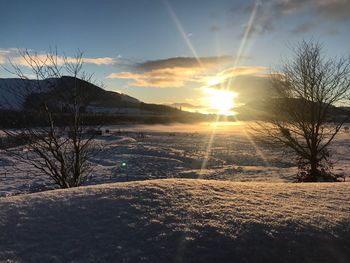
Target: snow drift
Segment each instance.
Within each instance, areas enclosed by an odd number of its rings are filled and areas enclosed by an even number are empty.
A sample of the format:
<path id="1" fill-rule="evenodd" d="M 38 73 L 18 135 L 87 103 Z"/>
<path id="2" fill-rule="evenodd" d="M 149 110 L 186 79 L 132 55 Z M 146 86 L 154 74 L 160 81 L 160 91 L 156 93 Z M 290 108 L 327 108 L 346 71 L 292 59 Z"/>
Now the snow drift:
<path id="1" fill-rule="evenodd" d="M 0 262 L 215 262 L 350 262 L 350 183 L 297 184 L 275 183 L 248 183 L 179 179 L 165 179 L 91 186 L 67 190 L 58 190 L 6 198 L 0 198 Z"/>

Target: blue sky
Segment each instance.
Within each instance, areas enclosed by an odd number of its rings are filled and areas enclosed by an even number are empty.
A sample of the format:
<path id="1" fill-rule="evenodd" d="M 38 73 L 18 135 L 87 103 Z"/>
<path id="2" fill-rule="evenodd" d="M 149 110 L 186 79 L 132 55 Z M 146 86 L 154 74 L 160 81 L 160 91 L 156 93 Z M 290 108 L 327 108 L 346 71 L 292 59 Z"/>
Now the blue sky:
<path id="1" fill-rule="evenodd" d="M 261 0 L 257 1 L 195 0 L 152 0 L 98 1 L 88 0 L 82 1 L 20 0 L 0 0 L 0 63 L 7 68 L 7 58 L 17 61 L 15 49 L 28 49 L 44 54 L 50 47 L 57 47 L 59 51 L 71 57 L 77 49 L 82 50 L 88 62 L 85 67 L 86 71 L 94 74 L 97 81 L 104 83 L 107 89 L 123 92 L 147 102 L 165 103 L 184 102 L 199 105 L 205 103 L 205 87 L 219 76 L 226 75 L 262 77 L 272 67 L 278 66 L 282 57 L 288 57 L 290 53 L 288 46 L 301 40 L 313 38 L 323 43 L 328 54 L 334 56 L 350 55 L 350 0 Z M 0 70 L 0 77 L 12 77 L 3 70 Z M 204 61 L 200 67 L 195 62 L 199 60 Z M 228 89 L 235 89 L 234 82 Z"/>

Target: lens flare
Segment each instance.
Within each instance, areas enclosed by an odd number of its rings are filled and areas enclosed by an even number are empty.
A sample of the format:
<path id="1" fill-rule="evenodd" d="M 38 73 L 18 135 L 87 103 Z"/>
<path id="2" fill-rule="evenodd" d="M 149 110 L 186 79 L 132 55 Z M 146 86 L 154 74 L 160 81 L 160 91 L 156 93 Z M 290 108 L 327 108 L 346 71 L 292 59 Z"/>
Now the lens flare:
<path id="1" fill-rule="evenodd" d="M 207 88 L 203 88 L 206 94 L 208 103 L 208 107 L 213 110 L 218 114 L 225 115 L 232 115 L 234 114 L 232 110 L 235 106 L 235 102 L 234 100 L 237 96 L 238 94 L 232 91 L 215 89 L 216 88 L 211 88 L 205 87 Z"/>

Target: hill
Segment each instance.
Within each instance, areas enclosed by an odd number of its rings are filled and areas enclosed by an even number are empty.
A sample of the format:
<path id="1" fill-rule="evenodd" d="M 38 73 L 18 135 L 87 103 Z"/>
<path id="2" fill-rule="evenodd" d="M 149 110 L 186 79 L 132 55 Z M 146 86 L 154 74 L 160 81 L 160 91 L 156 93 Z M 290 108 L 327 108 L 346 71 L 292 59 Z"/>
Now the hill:
<path id="1" fill-rule="evenodd" d="M 68 100 L 73 94 L 74 86 L 78 87 L 78 92 L 81 93 L 86 102 L 88 102 L 94 106 L 99 107 L 136 107 L 141 101 L 127 95 L 116 92 L 104 90 L 96 85 L 86 81 L 72 77 L 64 76 L 60 78 L 43 80 L 39 81 L 34 80 L 8 79 L 0 79 L 0 90 L 1 94 L 0 105 L 5 108 L 8 106 L 14 106 L 18 109 L 29 108 L 33 107 L 33 105 L 38 105 L 38 101 L 44 98 L 54 100 Z M 6 102 L 16 102 L 10 105 Z M 35 104 L 30 102 L 35 101 Z"/>
<path id="2" fill-rule="evenodd" d="M 241 120 L 269 120 L 272 116 L 277 117 L 283 119 L 293 118 L 291 113 L 295 114 L 298 112 L 306 117 L 305 112 L 309 112 L 312 104 L 316 107 L 320 107 L 320 105 L 315 102 L 313 102 L 301 99 L 291 98 L 274 98 L 264 99 L 258 98 L 260 99 L 251 100 L 247 103 L 238 107 L 234 110 L 238 113 Z M 338 107 L 331 105 L 321 104 L 321 107 L 329 107 L 327 118 L 329 122 L 333 122 L 335 120 L 343 121 L 349 114 L 350 111 L 348 107 Z"/>
<path id="3" fill-rule="evenodd" d="M 117 92 L 107 91 L 87 81 L 72 77 L 64 76 L 58 79 L 55 79 L 54 88 L 46 92 L 35 93 L 34 92 L 28 96 L 24 102 L 24 107 L 31 109 L 40 105 L 40 101 L 48 101 L 52 104 L 57 104 L 58 101 L 60 105 L 70 104 L 77 94 L 79 94 L 79 99 L 82 106 L 86 107 L 86 110 L 92 112 L 96 112 L 105 110 L 107 112 L 116 112 L 120 111 L 120 108 L 137 108 L 141 102 L 134 98 Z"/>
<path id="4" fill-rule="evenodd" d="M 26 118 L 28 123 L 35 125 L 45 125 L 44 121 L 38 118 L 36 111 L 43 106 L 43 102 L 47 103 L 55 112 L 63 112 L 70 107 L 72 101 L 76 98 L 75 91 L 82 95 L 79 98 L 82 110 L 89 115 L 86 120 L 91 123 L 116 124 L 114 123 L 129 122 L 158 123 L 208 121 L 215 119 L 215 116 L 205 115 L 197 113 L 191 113 L 179 110 L 169 106 L 145 103 L 127 95 L 116 92 L 105 90 L 93 84 L 83 80 L 71 77 L 66 76 L 56 79 L 48 79 L 39 81 L 39 85 L 35 80 L 7 79 L 0 79 L 0 125 L 7 127 L 17 127 L 24 123 Z"/>
<path id="5" fill-rule="evenodd" d="M 51 191 L 14 197 L 0 198 L 0 262 L 6 262 L 350 262 L 350 183 L 329 184 L 241 183 L 216 181 L 168 179 L 122 183 L 84 187 L 73 189 Z"/>

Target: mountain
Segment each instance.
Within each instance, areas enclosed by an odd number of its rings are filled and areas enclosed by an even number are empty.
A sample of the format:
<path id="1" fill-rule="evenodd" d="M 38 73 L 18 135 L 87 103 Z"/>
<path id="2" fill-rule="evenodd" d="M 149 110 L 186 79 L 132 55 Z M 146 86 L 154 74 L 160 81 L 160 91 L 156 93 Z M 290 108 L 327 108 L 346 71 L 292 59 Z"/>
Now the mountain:
<path id="1" fill-rule="evenodd" d="M 39 83 L 35 80 L 24 80 L 17 78 L 0 78 L 0 109 L 7 109 L 12 108 L 10 109 L 18 110 L 22 109 L 25 100 L 27 96 L 34 92 L 46 91 L 49 90 L 49 84 L 52 79 L 40 81 L 40 85 L 36 85 Z"/>
<path id="2" fill-rule="evenodd" d="M 40 106 L 40 101 L 46 100 L 64 103 L 69 103 L 69 100 L 73 97 L 75 92 L 79 94 L 91 111 L 105 109 L 135 108 L 139 106 L 141 102 L 135 98 L 126 95 L 111 91 L 107 91 L 89 82 L 74 77 L 62 76 L 64 77 L 42 80 L 2 79 L 0 79 L 0 108 L 5 109 L 11 108 L 17 110 L 31 109 Z"/>
<path id="3" fill-rule="evenodd" d="M 200 111 L 204 109 L 206 109 L 206 107 L 205 106 L 201 106 L 195 105 L 188 103 L 173 103 L 171 104 L 164 104 L 166 105 L 174 108 L 181 109 L 186 111 L 190 111 L 192 112 L 196 111 Z"/>
<path id="4" fill-rule="evenodd" d="M 42 118 L 37 114 L 37 110 L 45 104 L 50 107 L 52 112 L 65 112 L 71 108 L 73 101 L 78 98 L 80 107 L 79 109 L 86 113 L 87 122 L 91 124 L 101 123 L 108 124 L 118 124 L 123 122 L 144 123 L 159 123 L 182 122 L 189 123 L 203 121 L 212 121 L 215 116 L 196 113 L 191 113 L 165 105 L 149 104 L 127 95 L 111 91 L 107 91 L 89 82 L 73 77 L 63 76 L 65 77 L 40 80 L 0 79 L 0 126 L 5 127 L 22 127 L 25 122 L 35 126 L 46 125 Z"/>
<path id="5" fill-rule="evenodd" d="M 326 118 L 329 121 L 342 121 L 348 116 L 350 112 L 350 108 L 346 107 L 337 107 L 333 105 L 319 104 L 315 102 L 308 101 L 304 99 L 296 98 L 276 98 L 263 99 L 253 99 L 241 106 L 234 109 L 239 115 L 240 120 L 264 120 L 278 117 L 284 119 L 295 118 L 293 117 L 296 113 L 296 116 L 303 116 L 304 118 L 311 117 L 307 113 L 311 111 L 312 104 L 315 108 L 322 107 L 328 107 Z"/>
<path id="6" fill-rule="evenodd" d="M 42 80 L 25 80 L 13 78 L 13 79 L 0 79 L 0 109 L 10 109 L 18 111 L 29 110 L 36 110 L 41 106 L 44 101 L 53 107 L 61 108 L 72 103 L 75 98 L 79 97 L 79 103 L 84 107 L 86 112 L 97 113 L 127 113 L 134 114 L 157 113 L 172 113 L 181 111 L 169 106 L 145 103 L 133 97 L 113 91 L 108 91 L 101 88 L 94 84 L 84 80 L 67 76 L 62 77 Z"/>

